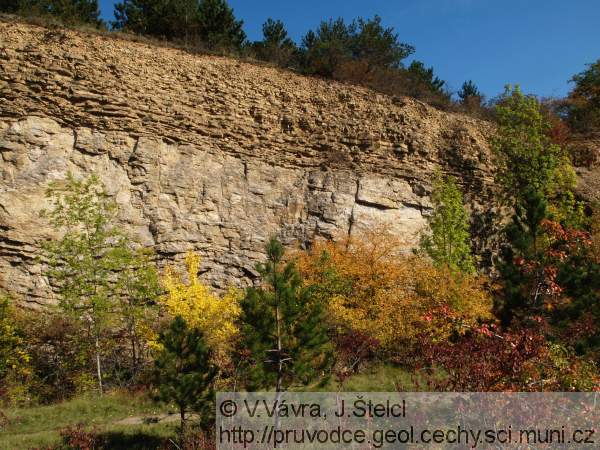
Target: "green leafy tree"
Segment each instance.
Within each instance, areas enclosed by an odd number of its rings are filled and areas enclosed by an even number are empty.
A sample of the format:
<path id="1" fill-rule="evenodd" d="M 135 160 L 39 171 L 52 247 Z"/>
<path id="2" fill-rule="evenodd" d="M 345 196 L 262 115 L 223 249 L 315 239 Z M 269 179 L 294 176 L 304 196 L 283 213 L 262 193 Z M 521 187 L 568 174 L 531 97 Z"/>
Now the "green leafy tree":
<path id="1" fill-rule="evenodd" d="M 517 88 L 508 87 L 495 108 L 499 124 L 497 134 L 493 141 L 493 146 L 498 158 L 497 178 L 507 199 L 513 205 L 514 213 L 512 221 L 505 230 L 506 243 L 502 251 L 499 267 L 504 283 L 504 296 L 502 300 L 501 317 L 505 324 L 509 323 L 518 311 L 529 311 L 541 307 L 545 292 L 559 291 L 555 277 L 557 266 L 547 248 L 551 237 L 544 230 L 544 225 L 554 221 L 568 227 L 582 228 L 585 224 L 582 205 L 575 200 L 573 192 L 576 179 L 570 160 L 563 149 L 553 141 L 551 123 L 534 97 L 526 96 Z"/>
<path id="2" fill-rule="evenodd" d="M 549 133 L 550 125 L 541 112 L 538 101 L 533 97 L 524 95 L 518 86 L 514 88 L 507 86 L 503 95 L 496 107 L 496 114 L 498 122 L 498 131 L 492 142 L 497 158 L 498 167 L 497 178 L 507 197 L 518 202 L 533 189 L 545 196 L 549 193 L 561 160 L 562 149 L 552 142 Z"/>
<path id="3" fill-rule="evenodd" d="M 428 219 L 431 233 L 423 236 L 421 242 L 421 247 L 432 259 L 437 266 L 446 266 L 453 270 L 459 270 L 463 272 L 471 273 L 475 272 L 474 259 L 471 252 L 469 226 L 469 218 L 464 205 L 462 193 L 454 178 L 450 176 L 445 179 L 439 172 L 434 180 L 431 198 L 433 206 L 433 212 L 430 218 Z"/>
<path id="4" fill-rule="evenodd" d="M 195 328 L 189 328 L 182 316 L 177 316 L 171 323 L 167 329 L 161 332 L 158 342 L 162 347 L 155 359 L 154 379 L 158 390 L 158 398 L 165 402 L 172 402 L 176 404 L 179 410 L 182 436 L 185 434 L 186 416 L 191 411 L 199 413 L 203 421 L 209 421 L 214 394 L 214 383 L 218 370 L 211 362 L 211 352 L 201 331 Z"/>
<path id="5" fill-rule="evenodd" d="M 243 347 L 249 351 L 250 359 L 247 369 L 249 387 L 254 388 L 275 386 L 277 392 L 283 391 L 286 387 L 296 383 L 307 384 L 321 375 L 331 362 L 332 348 L 324 321 L 324 311 L 321 303 L 312 293 L 310 288 L 304 287 L 300 276 L 294 264 L 283 262 L 284 249 L 281 243 L 273 238 L 266 247 L 267 262 L 257 267 L 266 285 L 260 288 L 249 288 L 242 302 L 241 331 Z"/>
<path id="6" fill-rule="evenodd" d="M 136 369 L 139 356 L 139 324 L 147 305 L 152 303 L 158 294 L 158 285 L 155 269 L 145 253 L 133 251 L 129 245 L 131 241 L 115 227 L 114 222 L 117 210 L 116 204 L 106 193 L 98 177 L 94 175 L 86 179 L 78 180 L 69 173 L 66 182 L 54 182 L 48 187 L 47 195 L 52 207 L 46 214 L 55 230 L 61 234 L 61 238 L 45 242 L 44 249 L 48 264 L 47 274 L 55 287 L 59 297 L 59 306 L 65 313 L 86 325 L 94 351 L 98 388 L 100 393 L 104 391 L 102 359 L 104 343 L 110 331 L 123 322 L 132 343 L 132 371 Z"/>
<path id="7" fill-rule="evenodd" d="M 30 355 L 27 351 L 25 339 L 15 319 L 15 314 L 10 300 L 8 296 L 0 292 L 0 400 L 7 400 L 12 403 L 13 391 L 16 383 L 20 383 L 26 379 L 29 372 Z"/>
<path id="8" fill-rule="evenodd" d="M 158 310 L 156 301 L 162 293 L 157 270 L 152 260 L 153 254 L 150 250 L 142 249 L 133 251 L 126 247 L 121 247 L 121 267 L 118 275 L 119 303 L 119 315 L 122 321 L 125 333 L 129 341 L 131 353 L 131 376 L 135 376 L 139 372 L 141 364 L 145 360 L 144 355 L 154 322 L 157 318 Z"/>
<path id="9" fill-rule="evenodd" d="M 46 242 L 44 247 L 48 261 L 49 269 L 47 274 L 57 287 L 60 300 L 59 305 L 65 312 L 89 324 L 90 335 L 93 340 L 95 349 L 96 370 L 99 392 L 103 393 L 102 356 L 102 339 L 110 325 L 113 311 L 116 307 L 116 294 L 114 284 L 114 272 L 121 267 L 118 248 L 126 246 L 124 238 L 111 223 L 116 211 L 116 206 L 103 191 L 100 181 L 95 175 L 85 180 L 78 180 L 70 173 L 66 183 L 52 183 L 46 193 L 52 204 L 52 209 L 48 214 L 51 223 L 56 230 L 64 232 L 61 239 Z"/>
<path id="10" fill-rule="evenodd" d="M 541 222 L 548 216 L 548 197 L 554 186 L 561 155 L 561 148 L 552 142 L 549 135 L 550 126 L 541 112 L 539 104 L 534 97 L 524 95 L 518 86 L 514 88 L 507 86 L 505 92 L 496 106 L 496 113 L 498 121 L 498 131 L 492 142 L 498 165 L 497 179 L 504 192 L 505 200 L 513 204 L 514 214 L 511 222 L 505 230 L 506 243 L 501 253 L 501 260 L 499 266 L 503 281 L 504 294 L 501 307 L 501 318 L 505 324 L 509 324 L 515 316 L 516 312 L 534 304 L 529 287 L 540 285 L 534 281 L 544 275 L 538 270 L 525 272 L 520 265 L 520 261 L 540 262 L 541 254 L 539 247 Z"/>

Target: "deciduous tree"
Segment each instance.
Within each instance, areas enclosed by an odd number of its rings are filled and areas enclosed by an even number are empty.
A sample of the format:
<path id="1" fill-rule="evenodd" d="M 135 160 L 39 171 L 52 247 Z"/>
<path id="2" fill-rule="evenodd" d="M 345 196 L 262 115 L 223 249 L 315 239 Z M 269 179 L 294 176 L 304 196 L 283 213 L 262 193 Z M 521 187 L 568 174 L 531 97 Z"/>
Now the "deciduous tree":
<path id="1" fill-rule="evenodd" d="M 158 316 L 157 300 L 162 292 L 155 264 L 152 260 L 153 256 L 152 250 L 144 249 L 132 250 L 126 247 L 121 247 L 121 267 L 118 275 L 119 303 L 119 309 L 118 313 L 123 323 L 125 332 L 130 343 L 131 355 L 131 377 L 136 375 L 145 359 L 145 353 L 148 348 L 148 342 L 152 335 L 155 322 Z"/>
<path id="2" fill-rule="evenodd" d="M 46 194 L 51 204 L 50 211 L 45 212 L 55 230 L 61 234 L 59 238 L 45 242 L 44 249 L 47 262 L 47 275 L 53 283 L 59 298 L 59 307 L 70 316 L 86 325 L 94 348 L 99 393 L 104 391 L 102 361 L 103 345 L 111 330 L 117 329 L 123 321 L 126 325 L 126 330 L 132 343 L 139 342 L 139 326 L 144 309 L 155 300 L 157 293 L 155 269 L 147 258 L 130 247 L 131 240 L 117 229 L 115 222 L 117 205 L 106 193 L 104 187 L 97 176 L 93 175 L 86 179 L 78 180 L 70 172 L 65 181 L 51 183 Z M 138 346 L 132 345 L 132 370 L 136 370 Z"/>
<path id="3" fill-rule="evenodd" d="M 560 344 L 549 341 L 544 332 L 546 327 L 541 317 L 537 317 L 529 323 L 516 324 L 507 330 L 499 330 L 496 326 L 487 324 L 475 329 L 453 341 L 443 341 L 439 342 L 423 337 L 419 350 L 419 354 L 428 369 L 433 369 L 428 380 L 428 389 L 438 391 L 459 391 L 476 392 L 499 391 L 589 391 L 597 388 L 600 381 L 594 363 L 587 358 L 580 358 Z"/>
<path id="4" fill-rule="evenodd" d="M 506 195 L 517 202 L 521 202 L 526 195 L 530 195 L 531 191 L 535 191 L 544 196 L 548 194 L 560 163 L 562 151 L 560 147 L 553 143 L 549 133 L 550 125 L 544 117 L 540 109 L 538 101 L 534 97 L 524 95 L 518 86 L 514 88 L 507 86 L 504 94 L 496 108 L 497 119 L 499 124 L 497 133 L 492 142 L 497 158 L 498 165 L 497 178 Z"/>
<path id="5" fill-rule="evenodd" d="M 16 320 L 14 308 L 8 296 L 0 292 L 0 402 L 12 404 L 18 403 L 22 396 L 17 392 L 20 387 L 23 391 L 23 385 L 30 373 L 30 361 L 31 357 L 27 351 L 25 340 Z"/>
<path id="6" fill-rule="evenodd" d="M 167 293 L 160 298 L 160 303 L 171 317 L 181 316 L 189 326 L 201 330 L 207 343 L 213 352 L 214 361 L 222 370 L 231 364 L 230 353 L 239 334 L 238 321 L 241 312 L 240 303 L 242 294 L 238 290 L 232 289 L 220 297 L 215 294 L 203 283 L 198 278 L 200 258 L 192 252 L 188 252 L 185 259 L 185 274 L 179 273 L 172 267 L 167 267 L 162 279 L 162 283 Z"/>
<path id="7" fill-rule="evenodd" d="M 423 258 L 406 254 L 402 241 L 395 235 L 384 229 L 378 229 L 352 238 L 343 238 L 337 242 L 317 241 L 309 251 L 299 253 L 299 266 L 305 282 L 327 306 L 328 317 L 335 334 L 358 333 L 377 340 L 379 349 L 389 354 L 396 352 L 401 346 L 407 352 L 416 343 L 419 334 L 425 329 L 435 328 L 440 338 L 461 330 L 464 325 L 473 325 L 483 318 L 489 318 L 491 313 L 491 299 L 484 290 L 482 279 L 470 274 L 455 273 L 444 267 L 436 268 Z M 456 317 L 455 322 L 434 322 L 432 314 L 438 313 L 442 315 Z"/>
<path id="8" fill-rule="evenodd" d="M 474 259 L 471 251 L 468 215 L 464 205 L 462 193 L 453 177 L 443 177 L 439 172 L 434 180 L 431 198 L 433 209 L 432 215 L 428 219 L 431 232 L 423 235 L 421 241 L 421 247 L 437 266 L 446 266 L 452 270 L 458 270 L 472 274 L 475 270 Z"/>
<path id="9" fill-rule="evenodd" d="M 113 313 L 117 306 L 117 295 L 114 273 L 121 268 L 120 249 L 126 246 L 124 236 L 111 224 L 116 210 L 116 205 L 105 193 L 98 178 L 94 175 L 86 180 L 77 180 L 70 172 L 65 183 L 54 182 L 46 192 L 53 206 L 48 215 L 54 228 L 64 233 L 60 239 L 46 242 L 44 246 L 48 260 L 48 276 L 54 283 L 59 295 L 59 305 L 64 311 L 89 324 L 89 330 L 95 346 L 96 372 L 99 392 L 103 393 L 102 358 L 102 340 L 113 319 Z"/>

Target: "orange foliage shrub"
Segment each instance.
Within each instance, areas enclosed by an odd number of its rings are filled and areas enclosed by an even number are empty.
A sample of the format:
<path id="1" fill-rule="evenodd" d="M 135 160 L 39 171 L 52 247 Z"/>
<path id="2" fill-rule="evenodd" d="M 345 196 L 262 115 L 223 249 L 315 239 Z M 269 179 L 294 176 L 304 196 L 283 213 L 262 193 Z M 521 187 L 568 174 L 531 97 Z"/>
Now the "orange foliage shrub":
<path id="1" fill-rule="evenodd" d="M 445 268 L 438 269 L 425 259 L 402 251 L 403 246 L 400 239 L 384 230 L 377 230 L 363 234 L 357 238 L 346 238 L 336 242 L 328 241 L 317 241 L 310 251 L 299 252 L 298 267 L 307 285 L 312 285 L 316 295 L 328 305 L 329 318 L 336 329 L 342 333 L 349 330 L 365 334 L 377 340 L 384 350 L 408 349 L 423 332 L 435 329 L 435 335 L 442 338 L 450 334 L 476 325 L 481 320 L 491 318 L 492 300 L 483 287 L 484 280 L 477 276 L 453 273 Z"/>

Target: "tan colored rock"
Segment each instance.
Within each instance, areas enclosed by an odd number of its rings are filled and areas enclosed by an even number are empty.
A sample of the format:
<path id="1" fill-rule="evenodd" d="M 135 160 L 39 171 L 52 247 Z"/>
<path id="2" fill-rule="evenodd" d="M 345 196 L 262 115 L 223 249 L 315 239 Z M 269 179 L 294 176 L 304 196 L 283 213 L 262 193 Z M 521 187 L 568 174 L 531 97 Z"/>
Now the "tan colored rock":
<path id="1" fill-rule="evenodd" d="M 317 237 L 334 237 L 385 223 L 406 238 L 407 249 L 414 245 L 428 213 L 432 174 L 438 167 L 459 177 L 472 211 L 485 215 L 494 193 L 490 151 L 485 138 L 490 126 L 464 115 L 444 113 L 415 100 L 390 98 L 366 89 L 305 77 L 288 72 L 220 57 L 191 55 L 182 51 L 106 37 L 0 21 L 0 287 L 29 302 L 47 303 L 53 297 L 37 259 L 40 243 L 54 234 L 39 213 L 47 204 L 43 194 L 50 181 L 64 178 L 69 170 L 81 177 L 97 172 L 120 206 L 120 223 L 131 236 L 155 249 L 161 260 L 181 259 L 187 250 L 197 250 L 203 257 L 202 277 L 218 288 L 230 283 L 244 286 L 256 278 L 255 263 L 263 257 L 263 244 L 275 233 L 287 243 L 306 245 Z"/>

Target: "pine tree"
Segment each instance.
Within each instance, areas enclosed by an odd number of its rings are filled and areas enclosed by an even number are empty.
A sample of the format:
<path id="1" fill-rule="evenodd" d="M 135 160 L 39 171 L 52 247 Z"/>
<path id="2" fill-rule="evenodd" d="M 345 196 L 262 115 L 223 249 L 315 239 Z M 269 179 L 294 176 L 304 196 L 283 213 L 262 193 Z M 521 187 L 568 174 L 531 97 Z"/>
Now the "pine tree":
<path id="1" fill-rule="evenodd" d="M 187 414 L 192 411 L 201 415 L 201 421 L 206 422 L 211 418 L 212 406 L 214 395 L 214 381 L 217 374 L 217 369 L 211 362 L 211 352 L 205 341 L 202 332 L 196 328 L 189 328 L 182 316 L 177 316 L 171 323 L 167 329 L 161 333 L 158 341 L 162 348 L 155 359 L 154 379 L 158 390 L 158 399 L 165 402 L 172 402 L 176 404 L 179 411 L 181 423 L 181 436 L 185 434 Z"/>
<path id="2" fill-rule="evenodd" d="M 249 288 L 242 302 L 241 331 L 243 347 L 249 351 L 252 361 L 247 368 L 249 389 L 275 386 L 277 393 L 296 383 L 307 384 L 318 377 L 329 366 L 331 359 L 331 346 L 324 322 L 324 314 L 322 305 L 312 294 L 310 289 L 302 285 L 302 281 L 294 264 L 283 262 L 284 249 L 281 243 L 273 238 L 266 247 L 267 263 L 257 266 L 266 285 L 260 288 Z"/>
<path id="3" fill-rule="evenodd" d="M 439 266 L 446 266 L 453 270 L 458 270 L 468 273 L 475 272 L 474 261 L 471 251 L 468 214 L 465 209 L 462 194 L 454 178 L 450 176 L 445 178 L 439 173 L 435 177 L 431 199 L 433 206 L 433 213 L 428 220 L 432 233 L 422 237 L 421 244 L 422 249 L 430 256 L 435 264 Z"/>
<path id="4" fill-rule="evenodd" d="M 423 87 L 434 93 L 444 94 L 444 87 L 446 83 L 434 74 L 433 66 L 427 69 L 422 61 L 413 60 L 407 70 L 407 72 L 412 80 L 414 85 L 413 90 L 418 91 Z"/>
<path id="5" fill-rule="evenodd" d="M 120 3 L 115 4 L 115 20 L 112 24 L 114 28 L 151 36 L 164 37 L 170 39 L 185 39 L 187 44 L 197 38 L 199 23 L 198 0 L 124 0 Z"/>
<path id="6" fill-rule="evenodd" d="M 236 19 L 232 9 L 225 0 L 201 0 L 198 7 L 199 23 L 199 27 L 198 31 L 200 40 L 211 49 L 231 49 L 240 50 L 246 39 L 246 35 L 243 29 L 243 21 Z"/>
<path id="7" fill-rule="evenodd" d="M 384 28 L 380 16 L 375 16 L 371 19 L 360 18 L 348 24 L 341 18 L 321 22 L 315 31 L 311 30 L 302 38 L 303 68 L 304 72 L 331 77 L 345 64 L 349 62 L 365 63 L 368 72 L 375 70 L 400 68 L 404 59 L 414 52 L 414 48 L 410 45 L 400 42 L 398 34 L 391 28 Z"/>
<path id="8" fill-rule="evenodd" d="M 262 26 L 263 36 L 263 41 L 266 46 L 278 46 L 276 47 L 292 46 L 293 42 L 288 36 L 288 34 L 282 21 L 269 18 Z"/>
<path id="9" fill-rule="evenodd" d="M 64 23 L 71 24 L 87 23 L 95 25 L 99 27 L 104 26 L 104 22 L 100 18 L 100 13 L 98 0 L 0 0 L 0 12 L 12 13 L 31 16 L 53 16 L 61 19 Z"/>
<path id="10" fill-rule="evenodd" d="M 331 77 L 342 63 L 351 59 L 352 55 L 351 43 L 354 30 L 351 25 L 347 25 L 342 18 L 321 22 L 316 31 L 310 30 L 303 39 L 304 67 L 304 71 L 308 73 Z"/>
<path id="11" fill-rule="evenodd" d="M 226 0 L 124 0 L 115 5 L 115 20 L 112 24 L 114 28 L 132 31 L 136 33 L 162 37 L 169 39 L 181 39 L 188 43 L 198 44 L 211 49 L 224 50 L 240 50 L 246 40 L 246 36 L 243 30 L 243 21 L 236 19 Z"/>
<path id="12" fill-rule="evenodd" d="M 48 0 L 49 5 L 48 10 L 49 13 L 60 18 L 67 23 L 88 23 L 100 26 L 104 26 L 104 22 L 100 18 L 100 12 L 98 0 Z"/>
<path id="13" fill-rule="evenodd" d="M 355 31 L 352 37 L 352 41 L 351 46 L 354 59 L 366 61 L 371 69 L 378 68 L 397 69 L 402 67 L 402 61 L 409 56 L 415 51 L 414 47 L 408 44 L 400 42 L 399 36 L 392 27 L 385 28 L 382 24 L 382 20 L 380 16 L 376 15 L 371 19 L 367 19 L 359 18 L 352 24 L 350 29 Z"/>
<path id="14" fill-rule="evenodd" d="M 499 267 L 500 273 L 504 282 L 504 295 L 500 310 L 500 316 L 503 323 L 508 326 L 519 310 L 535 305 L 539 296 L 538 287 L 543 276 L 543 264 L 539 264 L 539 270 L 523 271 L 519 261 L 534 261 L 538 262 L 543 258 L 539 246 L 539 241 L 542 234 L 541 223 L 546 218 L 548 205 L 544 196 L 534 189 L 522 194 L 522 200 L 516 205 L 514 214 L 511 223 L 506 227 L 505 232 L 507 244 L 503 247 Z"/>
<path id="15" fill-rule="evenodd" d="M 461 103 L 465 106 L 472 108 L 481 106 L 483 99 L 483 95 L 472 80 L 469 80 L 464 82 L 460 90 L 457 94 L 460 99 Z"/>
<path id="16" fill-rule="evenodd" d="M 0 0 L 0 12 L 7 13 L 14 13 L 18 11 L 20 7 L 21 2 L 18 0 Z"/>
<path id="17" fill-rule="evenodd" d="M 254 51 L 259 59 L 275 63 L 280 66 L 285 67 L 289 66 L 292 62 L 298 51 L 295 43 L 290 39 L 282 21 L 269 18 L 263 25 L 263 40 L 253 44 Z"/>

